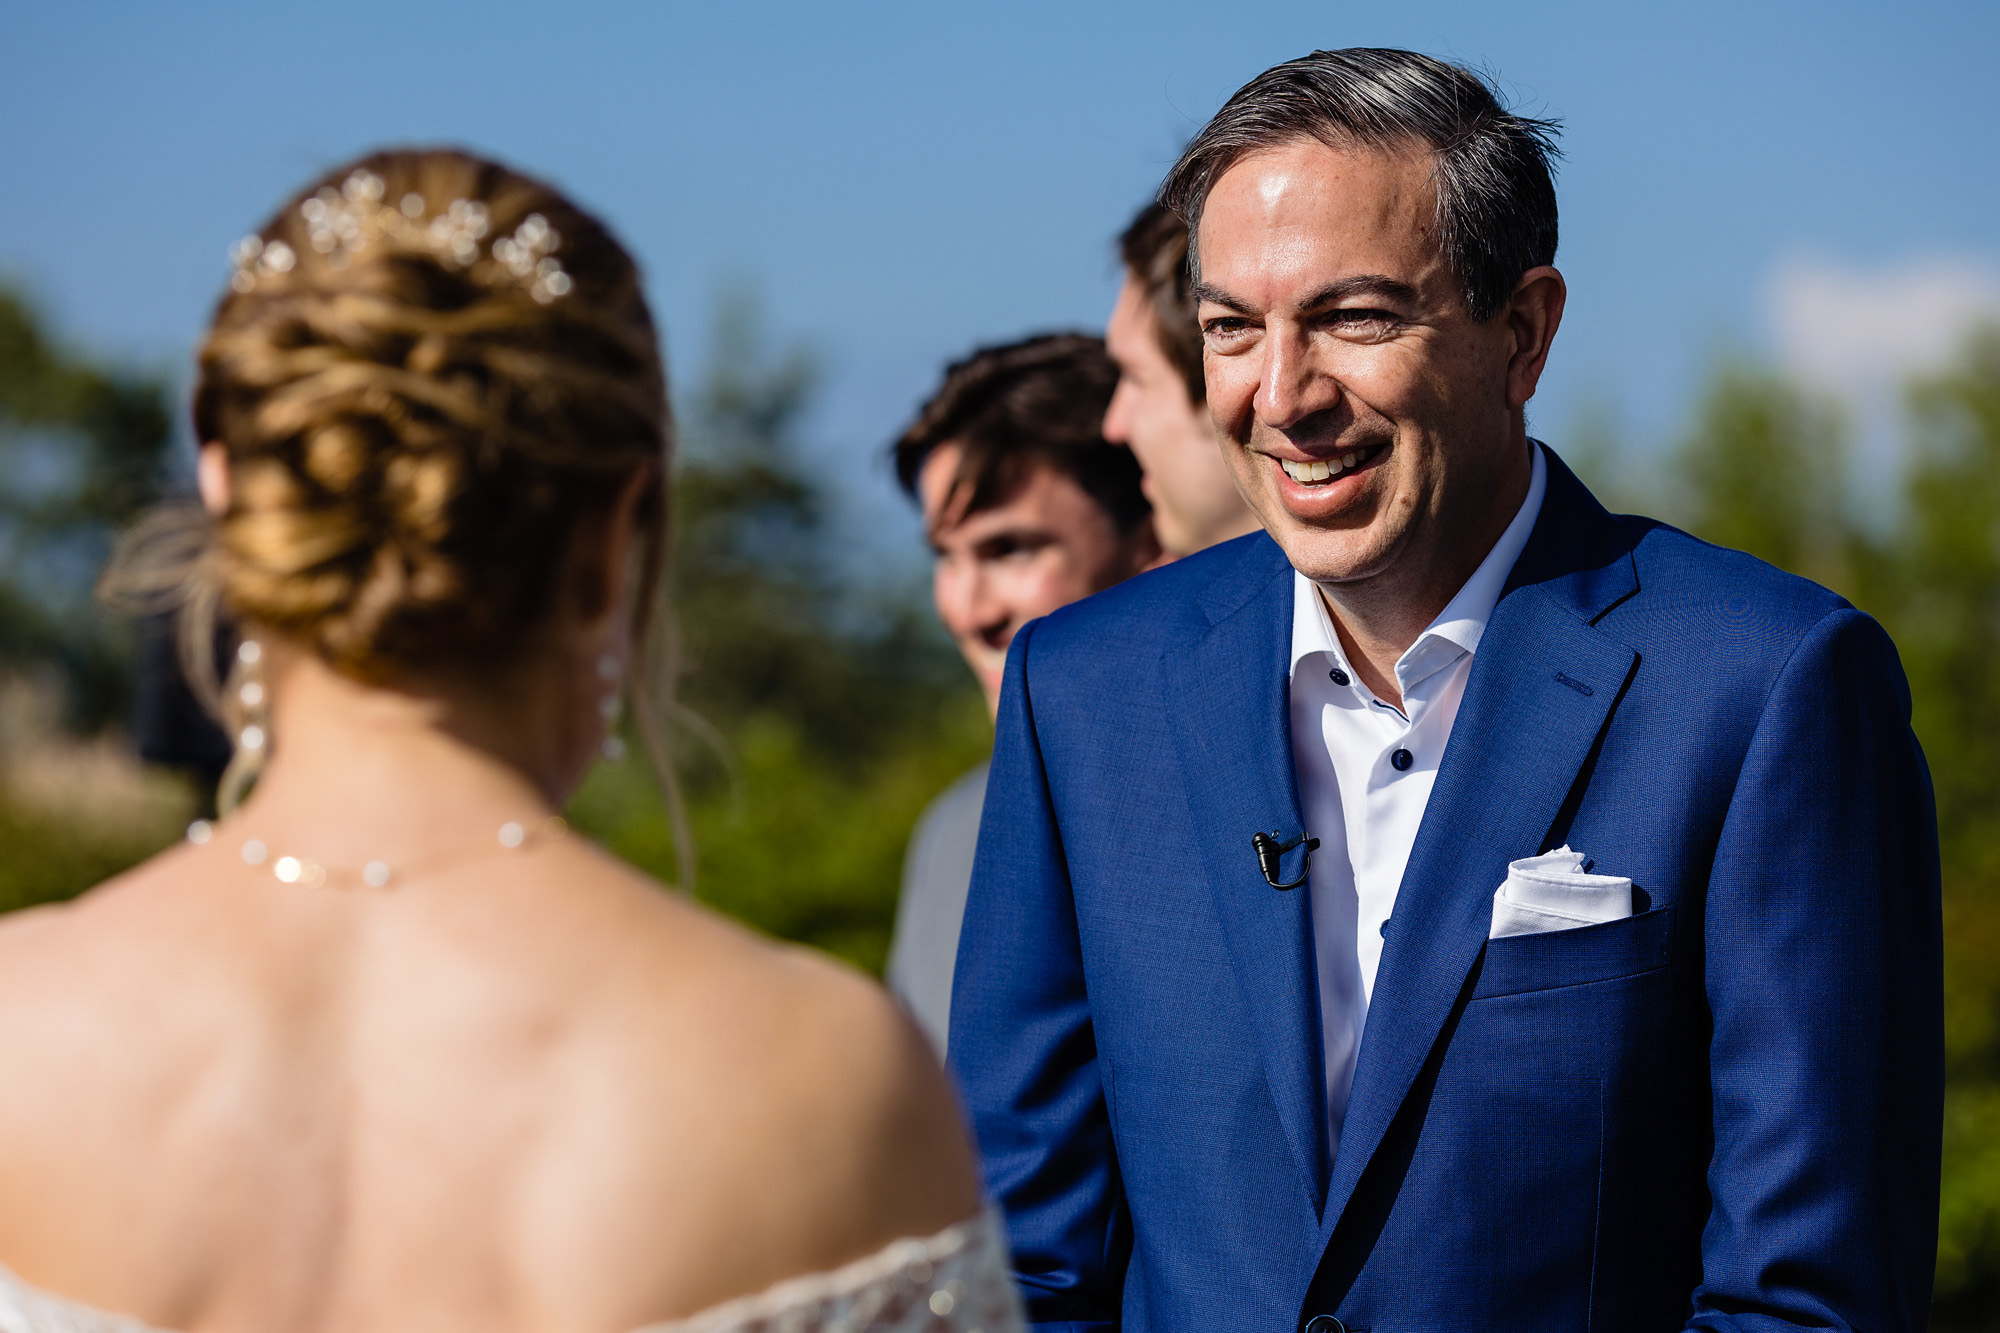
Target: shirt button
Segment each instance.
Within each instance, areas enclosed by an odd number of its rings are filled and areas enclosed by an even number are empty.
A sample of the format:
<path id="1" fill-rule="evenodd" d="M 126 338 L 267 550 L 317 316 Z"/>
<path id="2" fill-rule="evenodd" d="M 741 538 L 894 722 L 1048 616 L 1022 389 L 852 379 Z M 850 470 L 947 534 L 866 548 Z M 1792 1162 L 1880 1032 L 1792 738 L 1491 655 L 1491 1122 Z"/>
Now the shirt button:
<path id="1" fill-rule="evenodd" d="M 1413 765 L 1413 755 L 1407 748 L 1398 748 L 1391 755 L 1390 762 L 1397 771 L 1406 771 Z"/>
<path id="2" fill-rule="evenodd" d="M 1344 687 L 1350 685 L 1350 679 L 1346 672 L 1335 666 L 1329 673 L 1330 679 L 1337 685 Z"/>

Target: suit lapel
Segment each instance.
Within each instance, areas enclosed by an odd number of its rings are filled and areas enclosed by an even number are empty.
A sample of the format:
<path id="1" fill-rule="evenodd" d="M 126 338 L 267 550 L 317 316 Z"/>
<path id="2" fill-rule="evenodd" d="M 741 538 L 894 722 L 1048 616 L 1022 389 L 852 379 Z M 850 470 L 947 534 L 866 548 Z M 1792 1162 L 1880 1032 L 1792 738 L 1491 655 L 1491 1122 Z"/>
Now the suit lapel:
<path id="1" fill-rule="evenodd" d="M 1317 1215 L 1328 1174 L 1321 1047 L 1308 894 L 1305 890 L 1275 891 L 1260 873 L 1251 838 L 1259 830 L 1289 840 L 1302 830 L 1289 738 L 1289 669 L 1293 571 L 1276 545 L 1261 535 L 1246 543 L 1245 557 L 1201 596 L 1204 617 L 1170 645 L 1162 659 L 1171 719 L 1199 846 L 1233 969 L 1246 1002 L 1273 1098 L 1311 1207 Z M 1298 873 L 1299 852 L 1284 857 L 1285 875 Z"/>
<path id="2" fill-rule="evenodd" d="M 1490 929 L 1491 901 L 1510 861 L 1546 850 L 1543 843 L 1636 665 L 1638 655 L 1592 625 L 1605 611 L 1637 590 L 1636 577 L 1623 533 L 1568 470 L 1550 453 L 1548 489 L 1540 518 L 1480 641 L 1461 707 L 1394 905 L 1323 1216 L 1324 1239 L 1328 1239 L 1453 1010 Z"/>

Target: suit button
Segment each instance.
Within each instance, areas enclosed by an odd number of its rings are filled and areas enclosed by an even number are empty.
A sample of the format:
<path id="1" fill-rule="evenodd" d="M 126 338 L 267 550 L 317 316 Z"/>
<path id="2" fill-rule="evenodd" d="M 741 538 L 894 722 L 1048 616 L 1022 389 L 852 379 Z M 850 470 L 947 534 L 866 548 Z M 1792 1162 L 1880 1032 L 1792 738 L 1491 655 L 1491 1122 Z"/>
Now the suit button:
<path id="1" fill-rule="evenodd" d="M 1336 1317 L 1326 1314 L 1321 1314 L 1313 1317 L 1304 1324 L 1302 1333 L 1347 1333 L 1344 1324 Z"/>
<path id="2" fill-rule="evenodd" d="M 1390 760 L 1393 767 L 1399 772 L 1408 770 L 1413 765 L 1413 755 L 1407 748 L 1399 748 L 1392 753 Z"/>

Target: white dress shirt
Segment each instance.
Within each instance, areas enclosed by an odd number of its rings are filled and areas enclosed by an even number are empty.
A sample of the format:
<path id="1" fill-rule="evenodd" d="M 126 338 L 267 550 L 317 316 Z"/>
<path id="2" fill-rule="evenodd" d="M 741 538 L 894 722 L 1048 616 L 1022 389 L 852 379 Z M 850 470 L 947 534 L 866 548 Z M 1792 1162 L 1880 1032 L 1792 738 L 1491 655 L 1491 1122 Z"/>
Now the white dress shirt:
<path id="1" fill-rule="evenodd" d="M 1318 586 L 1302 574 L 1295 574 L 1290 695 L 1292 747 L 1305 830 L 1321 843 L 1311 857 L 1309 883 L 1324 1049 L 1330 1151 L 1337 1150 L 1388 921 L 1469 676 L 1473 655 L 1503 587 L 1536 522 L 1546 489 L 1546 467 L 1540 446 L 1532 445 L 1532 480 L 1520 509 L 1471 578 L 1394 665 L 1402 710 L 1374 697 L 1346 659 Z"/>

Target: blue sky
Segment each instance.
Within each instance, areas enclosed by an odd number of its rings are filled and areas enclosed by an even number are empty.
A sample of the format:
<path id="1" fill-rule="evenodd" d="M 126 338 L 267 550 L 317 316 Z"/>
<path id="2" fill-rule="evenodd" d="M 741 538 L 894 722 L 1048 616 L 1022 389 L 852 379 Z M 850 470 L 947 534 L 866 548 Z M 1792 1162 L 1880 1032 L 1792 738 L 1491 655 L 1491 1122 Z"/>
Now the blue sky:
<path id="1" fill-rule="evenodd" d="M 1519 108 L 1565 120 L 1561 252 L 1572 300 L 1533 419 L 1557 449 L 1586 406 L 1609 411 L 1642 443 L 1671 436 L 1707 363 L 1725 347 L 1761 350 L 1832 383 L 1922 356 L 1903 347 L 1934 312 L 2000 302 L 2000 188 L 1991 104 L 2000 7 L 1987 4 L 1222 4 L 804 5 L 418 4 L 347 0 L 338 5 L 13 4 L 0 60 L 0 275 L 25 285 L 73 342 L 181 372 L 226 271 L 225 248 L 306 176 L 381 142 L 462 142 L 554 179 L 607 219 L 642 257 L 682 381 L 700 365 L 712 300 L 732 280 L 757 284 L 778 332 L 815 345 L 829 377 L 814 425 L 815 464 L 839 482 L 873 531 L 905 540 L 879 450 L 949 360 L 976 344 L 1052 327 L 1099 327 L 1117 284 L 1109 241 L 1208 113 L 1258 70 L 1321 45 L 1408 45 L 1488 69 Z"/>

